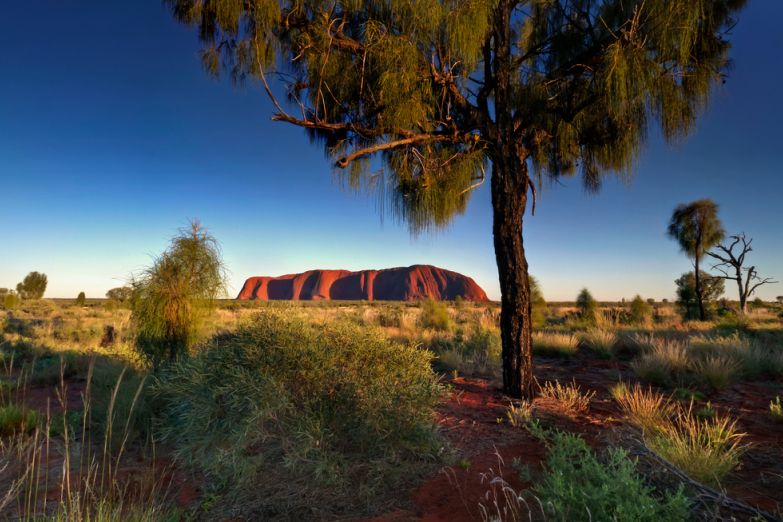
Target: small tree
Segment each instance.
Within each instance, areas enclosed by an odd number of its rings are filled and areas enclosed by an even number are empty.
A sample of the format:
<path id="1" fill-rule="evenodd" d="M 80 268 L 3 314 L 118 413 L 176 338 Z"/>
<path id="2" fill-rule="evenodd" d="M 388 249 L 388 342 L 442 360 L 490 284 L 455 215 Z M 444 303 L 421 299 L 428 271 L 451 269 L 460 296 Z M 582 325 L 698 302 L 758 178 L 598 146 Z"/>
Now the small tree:
<path id="1" fill-rule="evenodd" d="M 644 324 L 649 323 L 652 317 L 653 308 L 650 303 L 645 301 L 640 295 L 636 295 L 634 299 L 631 301 L 630 310 L 631 321 L 636 324 Z"/>
<path id="2" fill-rule="evenodd" d="M 123 304 L 131 299 L 133 291 L 132 287 L 124 286 L 110 289 L 105 294 L 107 298 L 118 303 L 119 304 Z"/>
<path id="3" fill-rule="evenodd" d="M 187 353 L 195 342 L 200 324 L 214 308 L 214 300 L 225 292 L 225 272 L 218 242 L 195 220 L 189 229 L 180 231 L 172 240 L 169 248 L 156 259 L 152 265 L 133 281 L 132 316 L 136 331 L 136 345 L 139 351 L 157 367 L 164 361 L 172 361 Z"/>
<path id="4" fill-rule="evenodd" d="M 739 295 L 739 314 L 745 314 L 747 300 L 760 285 L 778 283 L 771 278 L 760 278 L 755 266 L 744 267 L 746 255 L 753 250 L 751 244 L 753 238 L 749 239 L 742 233 L 729 237 L 732 241 L 729 245 L 719 244 L 715 247 L 719 252 L 705 252 L 710 256 L 720 262 L 711 268 L 720 272 L 719 278 L 735 281 L 738 287 Z M 733 269 L 733 274 L 728 273 Z"/>
<path id="5" fill-rule="evenodd" d="M 47 286 L 48 280 L 45 274 L 34 271 L 28 274 L 21 283 L 17 284 L 17 292 L 22 299 L 39 299 L 43 297 Z"/>
<path id="6" fill-rule="evenodd" d="M 783 296 L 776 296 L 776 300 L 779 304 L 783 304 Z"/>
<path id="7" fill-rule="evenodd" d="M 677 303 L 680 307 L 684 318 L 687 320 L 702 318 L 701 311 L 711 312 L 714 307 L 714 304 L 724 291 L 724 280 L 704 272 L 700 272 L 700 279 L 702 286 L 702 304 L 700 306 L 696 291 L 695 277 L 693 272 L 688 272 L 683 274 L 675 282 L 677 286 Z"/>
<path id="8" fill-rule="evenodd" d="M 705 253 L 723 239 L 724 232 L 717 215 L 718 205 L 710 199 L 703 199 L 687 204 L 681 204 L 673 212 L 668 229 L 669 236 L 678 242 L 682 251 L 694 259 L 695 289 L 700 319 L 705 320 L 703 291 L 700 279 L 701 274 L 699 264 Z"/>
<path id="9" fill-rule="evenodd" d="M 587 288 L 583 288 L 578 295 L 576 301 L 576 305 L 582 318 L 589 321 L 595 321 L 597 310 L 597 303 Z"/>
<path id="10" fill-rule="evenodd" d="M 84 292 L 83 291 L 78 294 L 78 295 L 75 302 L 76 306 L 84 306 L 86 301 L 86 296 Z"/>

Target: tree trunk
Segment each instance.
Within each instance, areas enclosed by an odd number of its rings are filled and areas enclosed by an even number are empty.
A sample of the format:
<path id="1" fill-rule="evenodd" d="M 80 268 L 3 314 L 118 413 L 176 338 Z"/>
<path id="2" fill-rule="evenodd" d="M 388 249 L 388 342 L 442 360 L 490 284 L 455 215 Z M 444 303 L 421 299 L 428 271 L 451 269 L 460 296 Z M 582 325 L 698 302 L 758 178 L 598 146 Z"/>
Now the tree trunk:
<path id="1" fill-rule="evenodd" d="M 532 348 L 531 323 L 532 315 L 527 263 L 524 252 L 522 232 L 523 228 L 523 217 L 527 200 L 528 174 L 524 160 L 509 156 L 493 159 L 491 184 L 493 212 L 493 237 L 501 291 L 501 324 L 503 379 L 503 392 L 512 397 L 529 399 L 533 397 Z"/>
<path id="2" fill-rule="evenodd" d="M 695 258 L 695 289 L 697 298 L 699 313 L 699 317 L 701 321 L 705 321 L 705 313 L 704 309 L 703 302 L 700 280 L 699 259 L 698 254 Z"/>

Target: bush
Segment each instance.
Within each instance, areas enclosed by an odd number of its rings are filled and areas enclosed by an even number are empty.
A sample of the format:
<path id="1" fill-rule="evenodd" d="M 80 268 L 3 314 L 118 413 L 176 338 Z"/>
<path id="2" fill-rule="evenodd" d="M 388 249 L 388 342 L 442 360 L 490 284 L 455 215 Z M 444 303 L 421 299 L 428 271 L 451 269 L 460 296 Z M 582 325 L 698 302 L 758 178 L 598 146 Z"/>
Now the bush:
<path id="1" fill-rule="evenodd" d="M 650 389 L 645 390 L 637 383 L 630 389 L 624 383 L 620 383 L 612 388 L 612 394 L 619 404 L 630 422 L 637 426 L 647 433 L 655 433 L 673 416 L 676 410 L 675 405 L 668 399 Z"/>
<path id="2" fill-rule="evenodd" d="M 446 303 L 429 299 L 422 302 L 419 320 L 420 325 L 425 328 L 430 328 L 442 331 L 447 331 L 451 329 L 451 321 Z"/>
<path id="3" fill-rule="evenodd" d="M 39 299 L 43 297 L 49 280 L 45 274 L 34 271 L 27 274 L 27 275 L 22 282 L 17 284 L 16 290 L 22 299 Z"/>
<path id="4" fill-rule="evenodd" d="M 459 373 L 469 375 L 488 374 L 492 373 L 500 367 L 501 355 L 501 340 L 498 333 L 489 329 L 480 328 L 471 334 L 468 338 L 463 340 L 459 338 L 451 340 L 439 338 L 434 339 L 431 348 L 437 355 L 440 363 L 446 369 L 457 370 Z"/>
<path id="5" fill-rule="evenodd" d="M 86 296 L 84 292 L 82 290 L 77 296 L 75 303 L 76 306 L 84 306 L 86 302 Z"/>
<path id="6" fill-rule="evenodd" d="M 735 376 L 739 373 L 741 368 L 739 363 L 729 355 L 709 355 L 701 359 L 696 360 L 693 364 L 693 369 L 698 381 L 716 390 L 720 390 L 726 388 L 733 380 Z"/>
<path id="7" fill-rule="evenodd" d="M 689 519 L 689 504 L 681 489 L 676 492 L 658 496 L 654 490 L 646 485 L 636 471 L 634 462 L 623 449 L 610 449 L 605 463 L 600 462 L 588 445 L 577 435 L 565 433 L 556 433 L 551 444 L 543 478 L 533 491 L 540 500 L 547 515 L 547 520 L 566 521 L 651 521 L 684 521 Z"/>
<path id="8" fill-rule="evenodd" d="M 15 404 L 8 404 L 0 407 L 0 437 L 10 436 L 16 434 L 27 434 L 31 433 L 39 422 L 39 416 L 37 411 L 24 408 Z"/>
<path id="9" fill-rule="evenodd" d="M 439 447 L 432 412 L 443 390 L 430 366 L 431 352 L 387 341 L 380 331 L 343 322 L 316 324 L 285 316 L 283 312 L 269 310 L 259 313 L 252 322 L 239 327 L 235 332 L 216 337 L 195 356 L 165 368 L 155 388 L 163 408 L 161 436 L 175 445 L 177 460 L 206 472 L 214 483 L 223 485 L 233 501 L 239 496 L 254 516 L 262 519 L 286 517 L 303 519 L 324 518 L 367 512 L 378 498 L 418 474 L 422 462 L 435 459 Z"/>
<path id="10" fill-rule="evenodd" d="M 16 309 L 19 304 L 19 299 L 18 295 L 14 292 L 9 292 L 4 295 L 3 300 L 3 306 L 5 310 L 12 310 Z"/>
<path id="11" fill-rule="evenodd" d="M 576 305 L 582 318 L 590 322 L 594 322 L 596 318 L 597 308 L 597 303 L 587 288 L 583 288 L 578 295 L 576 301 Z"/>
<path id="12" fill-rule="evenodd" d="M 649 324 L 652 322 L 653 308 L 649 303 L 643 300 L 641 296 L 636 295 L 630 305 L 630 319 L 632 323 L 640 325 Z"/>

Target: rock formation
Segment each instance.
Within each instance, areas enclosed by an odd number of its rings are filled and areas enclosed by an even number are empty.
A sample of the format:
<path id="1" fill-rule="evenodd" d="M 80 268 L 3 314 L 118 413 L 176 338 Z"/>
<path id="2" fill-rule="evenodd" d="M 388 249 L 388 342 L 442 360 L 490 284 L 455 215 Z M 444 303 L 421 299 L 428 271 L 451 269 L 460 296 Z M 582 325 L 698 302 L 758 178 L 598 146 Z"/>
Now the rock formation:
<path id="1" fill-rule="evenodd" d="M 412 301 L 425 299 L 452 300 L 458 297 L 471 301 L 487 301 L 487 295 L 471 278 L 455 272 L 428 265 L 413 265 L 415 266 L 375 270 L 366 270 L 355 272 L 344 270 L 311 270 L 303 273 L 271 277 L 260 276 L 248 278 L 237 298 L 243 300 L 253 299 L 264 300 L 386 300 Z"/>

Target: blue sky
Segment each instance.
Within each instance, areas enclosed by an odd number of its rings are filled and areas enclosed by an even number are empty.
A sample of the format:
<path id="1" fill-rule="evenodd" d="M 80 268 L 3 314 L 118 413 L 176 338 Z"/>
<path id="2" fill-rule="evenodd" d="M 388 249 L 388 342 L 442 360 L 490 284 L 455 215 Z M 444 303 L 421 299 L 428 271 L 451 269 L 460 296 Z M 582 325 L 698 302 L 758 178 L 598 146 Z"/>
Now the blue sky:
<path id="1" fill-rule="evenodd" d="M 271 106 L 258 88 L 237 89 L 227 81 L 214 81 L 200 69 L 195 32 L 175 23 L 158 0 L 129 2 L 86 0 L 44 0 L 36 2 L 10 2 L 3 6 L 4 29 L 0 33 L 0 236 L 0 287 L 12 287 L 33 269 L 49 274 L 48 297 L 73 297 L 80 291 L 97 298 L 144 266 L 190 218 L 199 218 L 221 242 L 233 292 L 251 275 L 275 275 L 315 268 L 363 269 L 429 263 L 469 274 L 495 299 L 499 293 L 491 236 L 491 211 L 487 185 L 477 190 L 466 212 L 444 231 L 412 238 L 406 226 L 388 218 L 382 221 L 374 199 L 342 190 L 320 148 L 310 144 L 301 129 L 270 121 Z M 675 294 L 673 280 L 692 266 L 665 234 L 667 221 L 677 203 L 705 197 L 716 199 L 727 232 L 747 232 L 757 249 L 750 255 L 762 274 L 783 278 L 783 179 L 781 166 L 783 106 L 778 90 L 783 78 L 781 69 L 783 1 L 754 0 L 743 13 L 733 35 L 735 67 L 689 140 L 669 147 L 652 135 L 631 182 L 608 180 L 599 195 L 585 194 L 576 178 L 544 189 L 535 216 L 526 218 L 525 243 L 532 273 L 539 277 L 548 300 L 571 300 L 584 285 L 600 300 L 640 295 L 668 299 Z M 767 299 L 783 294 L 783 284 L 763 287 L 759 295 Z"/>

